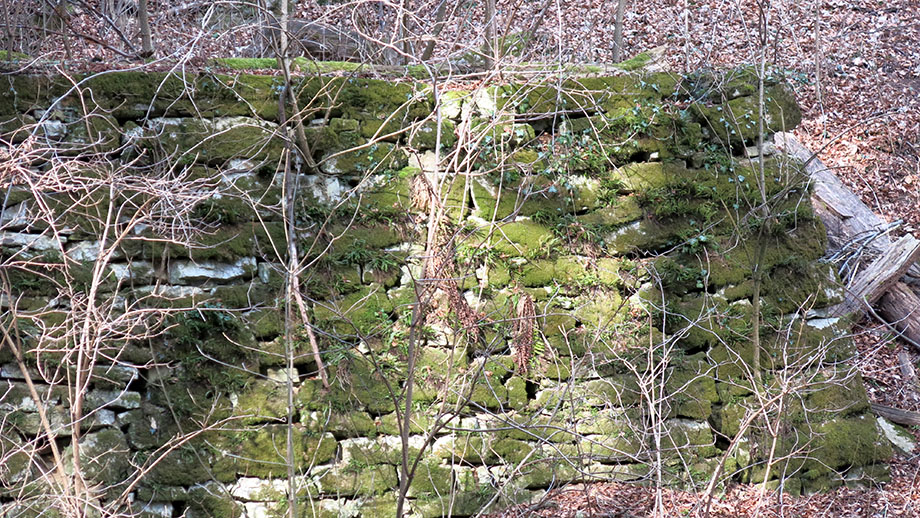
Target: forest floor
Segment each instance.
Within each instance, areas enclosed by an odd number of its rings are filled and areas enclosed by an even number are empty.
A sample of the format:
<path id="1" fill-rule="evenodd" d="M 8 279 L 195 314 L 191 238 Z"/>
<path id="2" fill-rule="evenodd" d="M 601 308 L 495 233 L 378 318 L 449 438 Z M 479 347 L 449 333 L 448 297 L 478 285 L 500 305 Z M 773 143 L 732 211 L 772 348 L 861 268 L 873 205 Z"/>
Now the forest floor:
<path id="1" fill-rule="evenodd" d="M 920 236 L 920 2 L 909 0 L 770 0 L 769 60 L 787 72 L 805 117 L 794 133 L 872 209 L 890 222 L 902 221 L 895 233 L 911 232 Z M 624 27 L 624 57 L 663 45 L 668 66 L 679 71 L 724 67 L 756 62 L 757 2 L 750 0 L 649 0 L 627 3 Z M 917 456 L 900 456 L 891 463 L 892 481 L 880 487 L 863 490 L 841 488 L 826 494 L 796 497 L 760 493 L 758 486 L 734 485 L 712 503 L 713 517 L 920 517 L 920 463 Z M 254 31 L 229 14 L 212 28 L 200 21 L 209 2 L 150 0 L 156 58 L 184 60 L 192 68 L 205 66 L 207 58 L 238 55 L 253 39 Z M 616 2 L 609 0 L 558 0 L 548 3 L 532 49 L 531 60 L 595 63 L 611 61 Z M 654 489 L 624 484 L 595 484 L 558 489 L 538 506 L 510 508 L 500 516 L 651 517 L 656 495 Z M 903 379 L 898 368 L 898 353 L 907 353 L 917 366 L 920 352 L 893 338 L 884 327 L 867 320 L 856 329 L 860 369 L 872 401 L 920 412 L 920 397 L 915 380 Z M 68 30 L 91 38 L 70 37 L 70 67 L 87 69 L 144 67 L 144 62 L 118 55 L 127 48 L 95 14 L 85 9 L 72 16 Z M 369 3 L 355 10 L 353 4 L 298 2 L 300 17 L 333 24 L 360 23 L 379 15 L 382 3 Z M 481 41 L 483 13 L 465 3 L 446 26 L 435 55 L 443 55 L 457 48 L 460 42 Z M 528 29 L 545 2 L 497 1 L 500 25 L 512 31 Z M 692 516 L 699 510 L 699 496 L 693 492 L 665 490 L 661 496 L 667 516 Z M 50 59 L 63 59 L 64 46 L 58 37 L 38 43 L 38 53 Z M 136 29 L 130 21 L 123 32 L 139 46 Z M 415 13 L 429 16 L 437 2 L 429 2 L 427 10 Z M 820 80 L 814 63 L 821 64 Z"/>

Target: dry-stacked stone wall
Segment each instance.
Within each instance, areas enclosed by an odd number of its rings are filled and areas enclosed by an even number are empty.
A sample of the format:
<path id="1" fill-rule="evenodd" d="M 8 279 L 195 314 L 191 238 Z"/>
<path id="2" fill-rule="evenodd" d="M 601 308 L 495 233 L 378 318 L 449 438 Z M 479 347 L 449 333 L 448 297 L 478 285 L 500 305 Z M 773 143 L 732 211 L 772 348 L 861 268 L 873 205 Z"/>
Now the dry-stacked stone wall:
<path id="1" fill-rule="evenodd" d="M 285 84 L 276 76 L 114 72 L 90 76 L 4 76 L 0 82 L 0 130 L 5 141 L 0 242 L 4 346 L 0 347 L 0 504 L 9 517 L 48 513 L 77 461 L 96 507 L 128 506 L 148 517 L 261 517 L 284 514 L 292 479 L 301 516 L 394 516 L 404 458 L 415 465 L 406 510 L 418 516 L 470 516 L 483 508 L 530 500 L 569 482 L 631 480 L 693 487 L 709 479 L 783 482 L 787 492 L 811 491 L 884 479 L 890 447 L 881 440 L 860 379 L 853 374 L 847 324 L 825 313 L 842 296 L 834 270 L 822 261 L 826 231 L 813 214 L 801 166 L 774 152 L 769 135 L 796 126 L 801 113 L 781 78 L 765 77 L 763 110 L 758 108 L 758 78 L 745 69 L 687 76 L 664 73 L 520 81 L 473 89 L 347 77 L 294 77 L 296 105 L 278 102 Z M 305 319 L 321 353 L 330 387 L 323 386 Z M 290 295 L 292 250 L 303 304 Z M 411 413 L 405 445 L 400 435 L 407 407 Z"/>

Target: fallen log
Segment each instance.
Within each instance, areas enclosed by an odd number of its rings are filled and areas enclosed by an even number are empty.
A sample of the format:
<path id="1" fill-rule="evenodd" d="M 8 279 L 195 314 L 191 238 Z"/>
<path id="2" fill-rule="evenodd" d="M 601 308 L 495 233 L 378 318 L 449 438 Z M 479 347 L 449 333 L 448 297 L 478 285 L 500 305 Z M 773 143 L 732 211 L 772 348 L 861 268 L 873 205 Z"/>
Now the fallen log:
<path id="1" fill-rule="evenodd" d="M 916 425 L 920 425 L 920 412 L 915 412 L 879 404 L 875 403 L 870 403 L 871 409 L 875 414 L 892 422 L 906 426 Z"/>
<path id="2" fill-rule="evenodd" d="M 861 199 L 846 187 L 828 167 L 809 150 L 796 140 L 792 133 L 781 133 L 774 134 L 774 142 L 777 148 L 806 164 L 806 171 L 813 183 L 812 199 L 815 211 L 824 223 L 828 233 L 829 247 L 835 250 L 843 248 L 855 239 L 865 238 L 864 246 L 871 254 L 880 254 L 891 245 L 891 239 L 885 230 L 890 226 L 864 204 Z M 920 278 L 920 264 L 913 264 L 908 271 L 909 283 L 916 283 Z"/>
<path id="3" fill-rule="evenodd" d="M 920 340 L 916 340 L 920 335 L 920 306 L 916 293 L 902 282 L 898 282 L 883 295 L 879 302 L 879 314 L 916 347 L 920 350 Z"/>
<path id="4" fill-rule="evenodd" d="M 901 377 L 909 384 L 916 388 L 919 387 L 917 375 L 911 359 L 909 355 L 906 351 L 901 351 L 897 355 Z"/>
<path id="5" fill-rule="evenodd" d="M 906 272 L 913 263 L 920 259 L 920 241 L 908 234 L 893 244 L 865 268 L 858 272 L 846 288 L 846 297 L 844 302 L 832 308 L 832 314 L 839 316 L 845 316 L 853 313 L 864 314 L 868 306 L 873 306 Z"/>
<path id="6" fill-rule="evenodd" d="M 874 213 L 831 172 L 814 154 L 797 141 L 790 133 L 777 133 L 774 137 L 774 143 L 778 149 L 805 163 L 806 170 L 813 182 L 812 200 L 817 214 L 821 219 L 828 231 L 829 247 L 833 250 L 842 250 L 855 242 L 859 248 L 854 253 L 865 255 L 865 260 L 859 256 L 854 263 L 861 263 L 884 255 L 893 246 L 887 230 L 892 227 Z M 920 277 L 920 264 L 913 262 L 906 265 L 906 273 L 901 277 L 903 262 L 889 272 L 889 277 L 882 282 L 885 289 L 875 303 L 879 315 L 902 334 L 903 339 L 920 349 L 920 298 L 911 287 Z M 853 292 L 854 275 L 848 284 L 847 301 L 852 307 L 866 307 L 864 301 Z M 851 269 L 859 274 L 861 264 L 853 264 Z M 872 281 L 867 278 L 863 283 Z"/>

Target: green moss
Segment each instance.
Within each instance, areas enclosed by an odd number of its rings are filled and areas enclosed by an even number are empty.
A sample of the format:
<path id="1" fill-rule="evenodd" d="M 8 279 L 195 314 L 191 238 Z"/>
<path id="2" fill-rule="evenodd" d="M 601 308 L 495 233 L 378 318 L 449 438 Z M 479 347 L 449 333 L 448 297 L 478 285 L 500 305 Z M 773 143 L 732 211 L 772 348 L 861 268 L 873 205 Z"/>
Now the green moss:
<path id="1" fill-rule="evenodd" d="M 258 220 L 258 213 L 252 202 L 244 197 L 228 193 L 220 196 L 213 196 L 203 201 L 195 207 L 193 217 L 208 223 L 223 225 L 233 225 Z M 259 193 L 255 199 L 260 199 Z M 266 189 L 262 188 L 263 194 Z"/>
<path id="2" fill-rule="evenodd" d="M 468 396 L 470 409 L 482 408 L 490 410 L 498 410 L 504 407 L 507 403 L 508 395 L 508 391 L 506 387 L 502 385 L 500 379 L 493 379 L 487 376 L 481 376 L 476 379 L 474 384 L 471 387 L 467 381 L 459 381 L 455 382 L 447 398 L 451 405 L 463 402 Z"/>
<path id="3" fill-rule="evenodd" d="M 153 467 L 147 476 L 146 481 L 152 484 L 175 486 L 188 486 L 211 480 L 210 464 L 211 458 L 210 451 L 205 442 L 201 440 L 193 440 L 188 445 L 169 452 Z M 224 477 L 224 480 L 232 480 L 236 478 Z"/>
<path id="4" fill-rule="evenodd" d="M 371 140 L 389 142 L 394 143 L 398 142 L 407 131 L 401 120 L 387 119 L 372 119 L 360 121 L 360 135 L 365 138 Z"/>
<path id="5" fill-rule="evenodd" d="M 616 67 L 628 72 L 636 71 L 643 68 L 653 61 L 653 55 L 647 51 L 638 54 L 625 61 L 615 64 Z"/>
<path id="6" fill-rule="evenodd" d="M 361 212 L 367 219 L 367 213 L 376 211 L 382 218 L 386 217 L 396 219 L 405 215 L 411 209 L 410 196 L 410 179 L 418 172 L 411 169 L 405 168 L 393 174 L 373 177 L 366 188 L 361 193 Z"/>
<path id="7" fill-rule="evenodd" d="M 390 518 L 396 516 L 396 496 L 391 494 L 382 496 L 366 501 L 359 506 L 359 515 L 363 518 Z"/>
<path id="8" fill-rule="evenodd" d="M 571 211 L 565 188 L 549 178 L 541 176 L 528 176 L 519 179 L 500 191 L 485 178 L 479 178 L 471 183 L 473 199 L 476 206 L 476 215 L 489 220 L 502 220 L 512 215 L 527 216 L 543 215 L 550 217 Z"/>
<path id="9" fill-rule="evenodd" d="M 465 490 L 461 490 L 447 494 L 434 495 L 418 498 L 413 504 L 414 509 L 424 518 L 437 518 L 450 515 L 461 516 L 473 516 L 479 512 L 491 502 L 497 490 L 484 482 L 481 486 L 477 485 Z"/>
<path id="10" fill-rule="evenodd" d="M 673 455 L 679 450 L 682 454 L 694 453 L 702 457 L 712 457 L 720 452 L 715 446 L 715 440 L 709 424 L 682 419 L 671 419 L 665 422 L 665 427 L 668 433 L 662 438 L 662 448 L 667 451 L 667 455 Z"/>
<path id="11" fill-rule="evenodd" d="M 221 66 L 232 69 L 240 70 L 267 69 L 277 68 L 277 59 L 273 58 L 247 58 L 236 57 L 232 58 L 215 58 L 210 61 L 215 66 Z"/>
<path id="12" fill-rule="evenodd" d="M 401 124 L 428 116 L 431 112 L 432 103 L 431 94 L 418 84 L 406 83 L 394 83 L 381 80 L 357 78 L 305 76 L 295 88 L 299 98 L 301 108 L 319 113 L 328 109 L 331 116 L 355 119 L 391 119 Z"/>
<path id="13" fill-rule="evenodd" d="M 313 434 L 329 432 L 340 438 L 351 437 L 363 437 L 375 435 L 381 426 L 366 412 L 331 410 L 329 411 L 321 411 L 303 412 L 301 416 L 301 423 L 306 431 Z"/>
<path id="14" fill-rule="evenodd" d="M 252 382 L 238 394 L 237 400 L 234 406 L 234 415 L 242 417 L 241 422 L 246 424 L 281 420 L 287 416 L 287 389 L 283 384 L 270 380 L 257 380 Z"/>
<path id="15" fill-rule="evenodd" d="M 196 485 L 188 489 L 187 509 L 189 514 L 197 516 L 206 516 L 214 518 L 239 518 L 244 515 L 243 505 L 235 501 L 231 495 L 227 493 L 225 489 L 214 483 Z"/>
<path id="16" fill-rule="evenodd" d="M 121 143 L 121 129 L 115 118 L 104 114 L 91 113 L 83 117 L 75 117 L 67 123 L 67 134 L 62 143 L 58 144 L 58 151 L 64 154 L 75 154 L 88 152 L 95 153 L 109 153 L 117 149 Z"/>
<path id="17" fill-rule="evenodd" d="M 428 495 L 449 495 L 452 489 L 453 470 L 448 466 L 440 465 L 437 461 L 432 459 L 419 464 L 414 477 L 410 483 L 408 496 L 413 497 L 424 497 Z"/>
<path id="18" fill-rule="evenodd" d="M 515 410 L 524 410 L 528 405 L 529 401 L 529 397 L 527 392 L 526 383 L 522 378 L 517 377 L 509 379 L 505 383 L 505 388 L 507 389 L 508 397 L 508 406 Z"/>
<path id="19" fill-rule="evenodd" d="M 705 362 L 687 359 L 681 362 L 679 369 L 675 370 L 667 380 L 665 389 L 674 401 L 672 405 L 672 415 L 682 417 L 686 417 L 702 421 L 708 419 L 712 413 L 712 403 L 719 403 L 719 396 L 716 390 L 715 381 Z"/>
<path id="20" fill-rule="evenodd" d="M 851 418 L 839 418 L 819 424 L 811 430 L 798 429 L 783 438 L 779 447 L 780 455 L 785 455 L 800 448 L 805 447 L 808 454 L 806 458 L 799 457 L 788 460 L 794 470 L 800 465 L 806 478 L 816 478 L 821 475 L 850 466 L 864 466 L 887 460 L 892 456 L 891 444 L 881 437 L 873 417 L 864 415 Z"/>
<path id="21" fill-rule="evenodd" d="M 342 496 L 368 496 L 381 495 L 398 486 L 398 481 L 396 471 L 391 465 L 373 465 L 371 466 L 348 466 L 340 468 L 317 469 L 311 474 L 321 493 Z"/>
<path id="22" fill-rule="evenodd" d="M 823 412 L 830 416 L 843 417 L 864 413 L 870 407 L 862 377 L 858 375 L 848 377 L 844 376 L 842 380 L 832 379 L 816 382 L 817 390 L 807 395 L 805 402 L 805 408 L 810 412 Z"/>
<path id="23" fill-rule="evenodd" d="M 429 119 L 410 131 L 407 142 L 409 146 L 417 150 L 423 150 L 434 149 L 437 142 L 438 134 L 438 125 L 436 120 Z M 454 123 L 446 119 L 441 121 L 440 132 L 440 143 L 443 148 L 452 148 L 456 140 L 454 132 Z"/>
<path id="24" fill-rule="evenodd" d="M 549 285 L 553 285 L 555 278 L 555 265 L 553 261 L 549 260 L 535 260 L 527 263 L 521 268 L 521 272 L 518 279 L 521 284 L 526 287 L 540 287 Z"/>
<path id="25" fill-rule="evenodd" d="M 0 61 L 14 61 L 12 62 L 21 61 L 25 61 L 33 59 L 29 55 L 19 52 L 14 51 L 12 52 L 5 50 L 0 50 Z"/>
<path id="26" fill-rule="evenodd" d="M 518 221 L 502 225 L 495 233 L 492 240 L 494 248 L 504 254 L 526 256 L 537 253 L 554 239 L 553 231 L 544 226 L 531 221 Z"/>
<path id="27" fill-rule="evenodd" d="M 667 91 L 668 87 L 662 81 L 648 82 L 641 77 L 628 75 L 605 77 L 588 77 L 568 79 L 562 82 L 561 88 L 545 85 L 511 85 L 518 113 L 553 113 L 559 110 L 578 110 L 587 113 L 595 113 L 623 107 L 632 107 L 643 99 L 658 99 L 663 94 L 655 89 Z"/>
<path id="28" fill-rule="evenodd" d="M 607 291 L 607 292 L 595 294 L 588 299 L 579 301 L 581 303 L 574 312 L 574 316 L 585 326 L 593 330 L 598 329 L 604 329 L 613 324 L 620 322 L 625 318 L 627 310 L 622 298 L 617 291 Z"/>
<path id="29" fill-rule="evenodd" d="M 362 148 L 342 153 L 335 153 L 327 154 L 319 163 L 321 169 L 325 174 L 336 175 L 370 173 L 382 173 L 387 170 L 397 170 L 407 166 L 408 160 L 404 152 L 396 148 L 394 144 L 383 142 L 379 142 Z"/>
<path id="30" fill-rule="evenodd" d="M 717 106 L 706 106 L 694 103 L 691 108 L 695 116 L 702 126 L 705 133 L 718 142 L 735 145 L 741 145 L 755 141 L 759 130 L 757 97 L 752 95 L 733 99 Z M 801 122 L 801 112 L 791 92 L 781 84 L 764 89 L 765 104 L 764 109 L 764 130 L 767 134 L 782 131 L 791 131 Z"/>
<path id="31" fill-rule="evenodd" d="M 318 303 L 314 308 L 315 324 L 328 332 L 335 332 L 341 335 L 349 335 L 357 333 L 370 334 L 381 331 L 391 325 L 389 315 L 394 308 L 382 288 L 376 285 L 372 285 L 363 288 L 340 299 Z"/>
<path id="32" fill-rule="evenodd" d="M 336 61 L 317 61 L 303 57 L 296 57 L 291 62 L 292 68 L 308 74 L 326 74 L 334 72 L 354 72 L 368 67 L 360 63 Z M 230 58 L 215 58 L 209 61 L 213 66 L 239 70 L 279 69 L 277 58 L 250 58 L 232 57 Z"/>
<path id="33" fill-rule="evenodd" d="M 280 159 L 284 148 L 284 141 L 273 134 L 276 128 L 273 124 L 247 117 L 235 117 L 223 119 L 197 119 L 193 118 L 167 119 L 155 119 L 152 127 L 145 131 L 144 135 L 138 142 L 138 146 L 153 157 L 171 156 L 181 164 L 201 163 L 217 166 L 223 166 L 233 159 L 244 159 L 252 161 L 258 167 L 275 168 Z"/>
<path id="34" fill-rule="evenodd" d="M 198 261 L 212 260 L 217 261 L 233 261 L 242 257 L 262 256 L 275 257 L 275 250 L 286 250 L 286 241 L 284 225 L 280 222 L 254 222 L 231 226 L 225 226 L 210 234 L 201 234 L 193 238 L 193 247 L 182 247 L 174 245 L 166 245 L 162 242 L 143 239 L 126 240 L 123 248 L 129 256 L 162 257 L 166 247 L 166 256 L 176 258 L 186 258 Z"/>
<path id="35" fill-rule="evenodd" d="M 284 332 L 284 318 L 279 310 L 266 308 L 258 310 L 248 314 L 245 318 L 249 322 L 248 326 L 257 340 L 271 340 L 283 334 Z"/>
<path id="36" fill-rule="evenodd" d="M 446 381 L 450 373 L 456 374 L 467 367 L 469 363 L 466 350 L 460 348 L 448 349 L 429 347 L 418 348 L 416 369 L 419 376 L 424 379 L 434 376 L 439 380 Z"/>
<path id="37" fill-rule="evenodd" d="M 211 442 L 222 453 L 215 458 L 214 465 L 215 472 L 233 473 L 237 475 L 263 478 L 284 477 L 288 471 L 285 463 L 286 441 L 286 428 L 281 425 L 268 425 L 246 430 L 223 434 Z M 325 463 L 334 458 L 337 444 L 331 433 L 316 437 L 308 436 L 297 426 L 293 460 L 296 470 L 302 471 L 313 465 Z"/>
<path id="38" fill-rule="evenodd" d="M 396 403 L 383 379 L 381 370 L 376 369 L 370 361 L 359 357 L 354 357 L 328 366 L 328 374 L 331 387 L 327 390 L 322 388 L 318 380 L 308 380 L 299 390 L 297 396 L 297 406 L 310 410 L 326 410 L 331 408 L 338 412 L 353 410 L 365 410 L 376 415 L 394 412 Z M 401 382 L 398 373 L 388 371 L 386 379 L 394 389 L 398 390 Z"/>
<path id="39" fill-rule="evenodd" d="M 272 76 L 181 75 L 157 72 L 124 71 L 105 74 L 97 74 L 87 78 L 83 83 L 84 89 L 93 91 L 93 101 L 119 119 L 139 119 L 146 116 L 189 117 L 204 117 L 252 115 L 276 121 L 278 116 L 277 97 L 279 79 Z M 81 107 L 81 102 L 72 96 L 62 100 L 65 106 Z"/>
<path id="40" fill-rule="evenodd" d="M 256 281 L 257 282 L 226 286 L 220 286 L 213 289 L 207 298 L 213 302 L 218 303 L 227 308 L 235 309 L 238 308 L 249 308 L 265 304 L 275 304 L 282 295 L 280 290 Z M 268 328 L 263 328 L 262 332 L 268 333 Z M 265 325 L 270 324 L 266 320 Z M 260 335 L 260 339 L 263 339 L 263 335 Z M 267 333 L 264 337 L 268 337 Z"/>
<path id="41" fill-rule="evenodd" d="M 772 270 L 763 286 L 762 291 L 766 298 L 782 312 L 793 312 L 804 305 L 816 308 L 828 307 L 842 302 L 843 291 L 842 286 L 833 270 L 833 265 L 827 264 L 817 264 L 810 261 L 804 261 L 805 265 L 778 266 Z"/>
<path id="42" fill-rule="evenodd" d="M 356 129 L 346 129 L 342 123 L 335 121 L 359 122 L 349 119 L 339 119 L 335 118 L 330 120 L 329 126 L 308 126 L 304 128 L 309 146 L 314 158 L 355 148 L 367 142 Z"/>

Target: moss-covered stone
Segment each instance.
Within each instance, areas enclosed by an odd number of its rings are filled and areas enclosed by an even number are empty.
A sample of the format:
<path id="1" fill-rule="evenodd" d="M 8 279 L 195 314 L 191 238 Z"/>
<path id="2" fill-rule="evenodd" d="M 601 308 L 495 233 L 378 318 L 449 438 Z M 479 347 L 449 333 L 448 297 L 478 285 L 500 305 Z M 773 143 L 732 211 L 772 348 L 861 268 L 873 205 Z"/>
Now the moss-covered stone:
<path id="1" fill-rule="evenodd" d="M 213 466 L 215 473 L 222 473 L 226 476 L 237 475 L 264 478 L 282 477 L 287 475 L 287 466 L 285 460 L 287 431 L 283 425 L 268 425 L 229 434 L 224 434 L 214 440 L 213 444 L 222 453 L 215 458 Z M 313 465 L 325 463 L 334 458 L 337 444 L 332 434 L 325 434 L 315 437 L 307 434 L 298 426 L 295 431 L 296 439 L 293 444 L 293 460 L 296 470 L 302 471 Z"/>
<path id="2" fill-rule="evenodd" d="M 287 389 L 283 384 L 270 380 L 258 380 L 251 383 L 237 395 L 234 407 L 234 414 L 241 417 L 241 422 L 249 424 L 263 422 L 278 422 L 287 416 Z"/>
<path id="3" fill-rule="evenodd" d="M 504 383 L 508 396 L 508 405 L 511 409 L 518 410 L 523 410 L 528 406 L 529 400 L 525 379 L 518 377 L 512 377 Z"/>
<path id="4" fill-rule="evenodd" d="M 379 497 L 366 501 L 359 506 L 359 515 L 363 518 L 389 518 L 395 516 L 397 507 L 395 495 L 392 494 Z"/>
<path id="5" fill-rule="evenodd" d="M 552 243 L 554 236 L 553 232 L 546 227 L 532 221 L 525 220 L 505 224 L 496 229 L 492 239 L 493 247 L 501 253 L 516 256 L 526 256 L 536 254 Z"/>
<path id="6" fill-rule="evenodd" d="M 452 489 L 453 483 L 453 471 L 450 466 L 446 466 L 439 464 L 437 460 L 433 459 L 420 463 L 410 484 L 409 489 L 408 496 L 413 497 L 432 495 L 448 495 Z"/>
<path id="7" fill-rule="evenodd" d="M 136 144 L 151 157 L 170 157 L 174 162 L 186 164 L 199 163 L 218 166 L 224 166 L 234 159 L 250 161 L 253 168 L 262 167 L 275 167 L 280 159 L 284 148 L 284 140 L 274 134 L 278 130 L 275 124 L 252 118 L 239 116 L 219 119 L 163 118 L 154 119 Z"/>
<path id="8" fill-rule="evenodd" d="M 210 467 L 212 456 L 206 442 L 202 441 L 194 441 L 189 446 L 172 451 L 163 456 L 152 468 L 147 478 L 148 483 L 165 485 L 188 486 L 211 480 L 215 476 L 225 481 L 231 481 L 235 479 L 235 473 L 212 473 Z"/>
<path id="9" fill-rule="evenodd" d="M 437 120 L 429 119 L 414 128 L 414 131 L 410 131 L 407 141 L 408 146 L 417 150 L 423 150 L 434 149 L 440 136 L 440 144 L 442 148 L 452 148 L 456 141 L 456 137 L 454 133 L 454 124 L 449 120 L 441 120 L 439 127 Z M 440 127 L 440 132 L 437 130 Z"/>
<path id="10" fill-rule="evenodd" d="M 318 303 L 314 307 L 315 324 L 329 332 L 334 332 L 340 335 L 352 335 L 359 333 L 366 335 L 376 333 L 391 325 L 389 315 L 393 310 L 393 305 L 382 288 L 374 285 L 363 288 L 340 299 Z"/>
<path id="11" fill-rule="evenodd" d="M 627 310 L 623 300 L 617 291 L 609 291 L 595 296 L 589 300 L 585 300 L 575 311 L 574 316 L 585 326 L 593 330 L 598 329 L 603 329 L 623 320 Z"/>
<path id="12" fill-rule="evenodd" d="M 755 141 L 759 130 L 758 116 L 759 112 L 757 96 L 752 95 L 733 99 L 716 106 L 692 105 L 692 110 L 702 126 L 705 133 L 710 135 L 717 141 L 738 145 Z M 801 112 L 792 94 L 785 86 L 777 85 L 765 89 L 764 94 L 765 101 L 763 126 L 766 133 L 793 130 L 801 120 Z"/>
<path id="13" fill-rule="evenodd" d="M 716 455 L 719 451 L 715 446 L 715 440 L 710 426 L 706 422 L 701 423 L 685 419 L 669 419 L 665 424 L 666 433 L 662 440 L 662 448 L 666 450 L 669 456 L 679 450 L 684 453 L 693 452 L 702 457 L 710 457 Z"/>
<path id="14" fill-rule="evenodd" d="M 390 385 L 384 382 L 381 371 L 376 369 L 370 361 L 360 357 L 355 357 L 334 365 L 327 366 L 330 385 L 328 390 L 322 388 L 319 380 L 309 380 L 300 387 L 297 396 L 297 403 L 301 408 L 324 411 L 331 408 L 338 412 L 363 409 L 376 415 L 389 413 L 395 410 L 394 396 L 390 392 L 390 388 L 398 389 L 400 385 L 397 377 L 389 378 Z"/>
<path id="15" fill-rule="evenodd" d="M 318 434 L 329 432 L 338 438 L 358 437 L 375 435 L 382 425 L 379 421 L 372 418 L 366 412 L 354 411 L 305 411 L 301 413 L 301 423 L 307 432 Z"/>
<path id="16" fill-rule="evenodd" d="M 666 382 L 665 390 L 671 395 L 673 416 L 685 417 L 703 421 L 708 419 L 712 413 L 712 403 L 719 403 L 719 396 L 716 390 L 715 381 L 705 362 L 687 359 L 681 363 L 681 367 L 673 372 Z"/>
<path id="17" fill-rule="evenodd" d="M 221 485 L 214 482 L 201 483 L 188 488 L 188 497 L 186 501 L 188 515 L 192 518 L 239 518 L 244 515 L 244 506 L 233 498 Z"/>
<path id="18" fill-rule="evenodd" d="M 807 455 L 798 454 L 788 461 L 793 469 L 800 467 L 805 477 L 813 479 L 851 465 L 868 465 L 887 460 L 892 454 L 891 444 L 880 437 L 875 420 L 870 416 L 863 415 L 856 417 L 834 419 L 814 426 L 811 431 L 806 428 L 798 429 L 783 437 L 779 444 L 778 450 L 782 456 L 804 448 Z"/>
<path id="19" fill-rule="evenodd" d="M 413 502 L 413 507 L 418 514 L 424 518 L 436 518 L 446 516 L 472 516 L 481 511 L 485 506 L 491 502 L 497 490 L 484 482 L 480 487 L 451 494 L 432 495 L 418 498 Z"/>
<path id="20" fill-rule="evenodd" d="M 299 99 L 301 108 L 320 114 L 327 110 L 332 116 L 354 119 L 391 119 L 402 124 L 428 116 L 432 110 L 432 96 L 420 84 L 404 83 L 394 83 L 382 80 L 344 77 L 304 76 L 295 87 Z"/>
<path id="21" fill-rule="evenodd" d="M 408 166 L 408 158 L 404 152 L 391 143 L 386 142 L 370 143 L 349 151 L 329 153 L 324 156 L 319 163 L 320 169 L 325 173 L 331 175 L 359 175 L 369 173 L 379 174 L 389 170 L 398 170 Z"/>
<path id="22" fill-rule="evenodd" d="M 638 220 L 642 217 L 644 213 L 635 196 L 619 196 L 609 204 L 597 210 L 578 216 L 578 221 L 586 225 L 594 225 L 608 227 L 615 227 Z"/>
<path id="23" fill-rule="evenodd" d="M 318 486 L 320 493 L 344 496 L 370 496 L 381 495 L 390 491 L 398 485 L 396 470 L 390 465 L 362 465 L 356 463 L 339 468 L 333 467 L 316 469 L 311 473 L 314 483 Z"/>
<path id="24" fill-rule="evenodd" d="M 103 485 L 113 485 L 123 483 L 127 477 L 131 464 L 131 453 L 124 434 L 116 429 L 103 429 L 103 430 L 85 435 L 80 442 L 80 455 L 81 473 L 87 479 Z M 65 455 L 73 453 L 69 447 Z"/>

